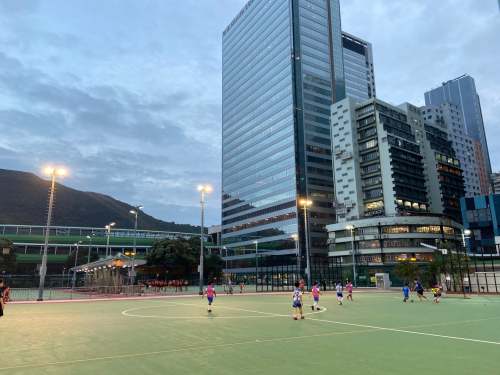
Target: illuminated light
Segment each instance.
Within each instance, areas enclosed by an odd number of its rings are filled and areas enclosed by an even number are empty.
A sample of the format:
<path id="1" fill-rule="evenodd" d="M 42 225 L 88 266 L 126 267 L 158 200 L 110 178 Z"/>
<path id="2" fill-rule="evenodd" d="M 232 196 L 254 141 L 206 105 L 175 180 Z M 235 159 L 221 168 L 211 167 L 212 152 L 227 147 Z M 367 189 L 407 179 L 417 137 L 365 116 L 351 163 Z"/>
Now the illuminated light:
<path id="1" fill-rule="evenodd" d="M 44 174 L 48 175 L 52 175 L 54 172 L 54 168 L 49 166 L 48 166 L 43 169 Z"/>
<path id="2" fill-rule="evenodd" d="M 67 175 L 67 170 L 63 168 L 57 168 L 55 172 L 58 176 L 63 176 Z"/>
<path id="3" fill-rule="evenodd" d="M 314 203 L 311 200 L 307 199 L 300 199 L 299 202 L 300 205 L 305 206 L 310 206 Z"/>
<path id="4" fill-rule="evenodd" d="M 213 191 L 213 190 L 212 186 L 207 184 L 208 185 L 198 185 L 197 190 L 201 192 L 209 193 Z"/>
<path id="5" fill-rule="evenodd" d="M 66 168 L 60 167 L 47 166 L 43 168 L 43 173 L 48 176 L 55 175 L 62 177 L 67 175 L 68 173 Z"/>

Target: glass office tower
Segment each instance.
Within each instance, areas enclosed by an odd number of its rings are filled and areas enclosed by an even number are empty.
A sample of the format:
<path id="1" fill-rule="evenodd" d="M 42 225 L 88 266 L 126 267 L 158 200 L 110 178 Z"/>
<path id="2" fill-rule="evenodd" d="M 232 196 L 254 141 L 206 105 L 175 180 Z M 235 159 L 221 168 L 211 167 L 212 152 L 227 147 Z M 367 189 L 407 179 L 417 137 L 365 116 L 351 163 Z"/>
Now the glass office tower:
<path id="1" fill-rule="evenodd" d="M 329 122 L 330 104 L 345 97 L 339 0 L 250 0 L 223 32 L 223 108 L 222 141 L 223 145 L 222 166 L 222 242 L 231 258 L 231 272 L 251 272 L 258 251 L 260 265 L 294 262 L 297 247 L 303 255 L 306 242 L 303 210 L 298 202 L 302 197 L 314 201 L 308 212 L 308 239 L 312 253 L 327 254 L 325 225 L 334 221 L 334 193 Z"/>
<path id="2" fill-rule="evenodd" d="M 465 129 L 466 134 L 475 141 L 474 146 L 475 152 L 470 156 L 476 159 L 479 165 L 479 180 L 482 194 L 488 194 L 490 189 L 490 177 L 492 172 L 484 126 L 480 102 L 476 89 L 474 79 L 467 74 L 443 83 L 442 86 L 431 90 L 425 93 L 425 104 L 428 106 L 439 106 L 448 103 L 453 104 L 460 108 Z"/>

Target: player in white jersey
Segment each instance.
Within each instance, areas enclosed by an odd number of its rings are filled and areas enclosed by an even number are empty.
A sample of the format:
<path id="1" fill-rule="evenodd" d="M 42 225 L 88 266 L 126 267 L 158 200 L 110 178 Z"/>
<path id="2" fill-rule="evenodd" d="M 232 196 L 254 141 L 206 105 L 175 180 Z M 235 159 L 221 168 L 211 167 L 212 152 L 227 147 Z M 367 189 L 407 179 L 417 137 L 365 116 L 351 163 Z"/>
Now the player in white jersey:
<path id="1" fill-rule="evenodd" d="M 342 305 L 343 299 L 343 287 L 341 283 L 342 282 L 337 282 L 336 286 L 337 300 L 339 305 Z"/>
<path id="2" fill-rule="evenodd" d="M 303 293 L 300 288 L 300 283 L 296 281 L 295 285 L 295 289 L 293 295 L 293 302 L 292 306 L 294 310 L 293 316 L 293 320 L 304 319 L 302 297 Z"/>

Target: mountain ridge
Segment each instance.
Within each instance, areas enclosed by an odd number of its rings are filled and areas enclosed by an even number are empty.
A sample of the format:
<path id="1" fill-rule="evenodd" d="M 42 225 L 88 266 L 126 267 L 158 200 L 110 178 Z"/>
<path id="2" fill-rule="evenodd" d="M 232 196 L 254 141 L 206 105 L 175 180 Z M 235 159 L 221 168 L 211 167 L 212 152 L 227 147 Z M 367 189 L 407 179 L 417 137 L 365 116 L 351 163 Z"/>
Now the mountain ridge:
<path id="1" fill-rule="evenodd" d="M 52 225 L 62 226 L 102 227 L 111 222 L 116 222 L 116 228 L 134 228 L 134 217 L 129 212 L 133 206 L 107 195 L 95 192 L 83 191 L 68 187 L 60 183 L 56 183 L 55 205 L 53 215 Z M 48 193 L 51 182 L 40 178 L 33 173 L 13 170 L 0 169 L 0 224 L 37 225 L 45 225 L 48 205 Z M 165 222 L 141 211 L 138 222 L 138 229 L 184 232 L 199 232 L 200 227 L 187 224 L 178 224 L 174 222 Z"/>

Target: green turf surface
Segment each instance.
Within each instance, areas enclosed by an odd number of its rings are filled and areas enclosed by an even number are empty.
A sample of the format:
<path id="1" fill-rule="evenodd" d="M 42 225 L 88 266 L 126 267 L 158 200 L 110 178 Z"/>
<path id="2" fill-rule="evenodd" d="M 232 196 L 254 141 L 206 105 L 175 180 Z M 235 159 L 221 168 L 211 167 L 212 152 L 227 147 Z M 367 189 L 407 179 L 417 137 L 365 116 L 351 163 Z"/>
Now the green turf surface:
<path id="1" fill-rule="evenodd" d="M 221 296 L 217 298 L 212 315 L 207 314 L 205 302 L 199 297 L 153 300 L 17 305 L 8 306 L 5 317 L 0 319 L 0 336 L 2 351 L 0 374 L 176 374 L 288 374 L 496 374 L 500 373 L 500 297 L 445 298 L 439 306 L 428 302 L 403 304 L 398 293 L 356 293 L 354 302 L 338 306 L 332 294 L 323 296 L 321 302 L 327 311 L 308 315 L 304 321 L 293 321 L 290 317 L 290 296 Z"/>

